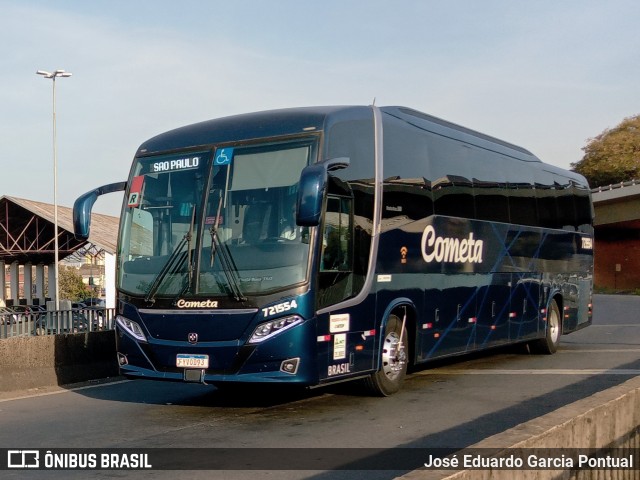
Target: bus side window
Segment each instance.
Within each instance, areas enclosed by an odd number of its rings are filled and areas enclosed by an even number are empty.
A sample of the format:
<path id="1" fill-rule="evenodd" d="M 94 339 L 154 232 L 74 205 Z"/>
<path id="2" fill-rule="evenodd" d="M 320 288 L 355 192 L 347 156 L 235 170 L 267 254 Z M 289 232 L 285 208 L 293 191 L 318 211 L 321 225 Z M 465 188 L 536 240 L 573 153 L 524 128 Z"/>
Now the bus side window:
<path id="1" fill-rule="evenodd" d="M 538 226 L 545 228 L 558 228 L 559 221 L 556 203 L 556 185 L 554 184 L 552 175 L 542 169 L 535 172 L 536 177 L 535 190 L 538 212 Z"/>
<path id="2" fill-rule="evenodd" d="M 351 198 L 329 196 L 327 199 L 327 208 L 323 233 L 322 245 L 321 272 L 328 272 L 332 271 L 345 272 L 352 271 L 351 234 Z"/>
<path id="3" fill-rule="evenodd" d="M 592 234 L 593 230 L 591 226 L 593 219 L 593 212 L 589 188 L 585 185 L 575 184 L 574 187 L 575 197 L 576 219 L 578 230 L 584 233 L 588 233 Z"/>
<path id="4" fill-rule="evenodd" d="M 353 208 L 353 199 L 349 197 L 338 196 L 329 194 L 327 198 L 327 205 L 324 220 L 324 226 L 322 232 L 322 250 L 318 280 L 318 287 L 317 308 L 321 308 L 338 303 L 352 296 L 359 287 L 354 285 L 356 278 L 353 269 L 353 225 L 354 221 Z"/>

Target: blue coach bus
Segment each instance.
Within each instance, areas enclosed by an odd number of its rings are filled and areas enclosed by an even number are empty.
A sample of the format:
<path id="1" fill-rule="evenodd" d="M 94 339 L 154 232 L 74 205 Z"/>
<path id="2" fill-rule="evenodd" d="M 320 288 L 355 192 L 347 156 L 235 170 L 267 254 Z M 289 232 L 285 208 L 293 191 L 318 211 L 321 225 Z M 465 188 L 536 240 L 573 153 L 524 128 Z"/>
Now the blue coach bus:
<path id="1" fill-rule="evenodd" d="M 117 356 L 121 373 L 129 377 L 216 384 L 245 382 L 315 386 L 356 379 L 376 394 L 389 395 L 399 390 L 409 368 L 435 359 L 520 342 L 541 353 L 555 353 L 560 336 L 590 325 L 593 265 L 593 211 L 588 184 L 582 176 L 545 164 L 527 150 L 406 107 L 343 106 L 286 109 L 233 116 L 194 124 L 156 136 L 139 146 L 128 181 L 97 188 L 78 198 L 73 208 L 76 235 L 88 238 L 91 206 L 99 195 L 125 189 L 118 245 L 117 276 Z"/>

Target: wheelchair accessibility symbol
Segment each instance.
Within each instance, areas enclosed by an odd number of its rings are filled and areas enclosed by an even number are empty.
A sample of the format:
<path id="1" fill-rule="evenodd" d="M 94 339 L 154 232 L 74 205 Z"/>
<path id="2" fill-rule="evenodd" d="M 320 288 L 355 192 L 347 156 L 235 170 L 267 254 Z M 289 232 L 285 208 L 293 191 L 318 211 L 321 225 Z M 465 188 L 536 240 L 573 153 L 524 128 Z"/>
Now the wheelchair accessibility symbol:
<path id="1" fill-rule="evenodd" d="M 216 156 L 214 162 L 215 165 L 226 165 L 230 164 L 233 156 L 233 148 L 223 148 L 217 151 Z"/>

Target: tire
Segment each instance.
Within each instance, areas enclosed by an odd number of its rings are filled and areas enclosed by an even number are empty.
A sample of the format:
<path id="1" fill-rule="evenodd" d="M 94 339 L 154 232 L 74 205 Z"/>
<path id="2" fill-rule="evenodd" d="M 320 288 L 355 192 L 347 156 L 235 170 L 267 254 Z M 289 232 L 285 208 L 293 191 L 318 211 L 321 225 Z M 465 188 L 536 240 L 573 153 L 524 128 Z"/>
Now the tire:
<path id="1" fill-rule="evenodd" d="M 406 376 L 408 359 L 407 350 L 407 336 L 406 325 L 403 331 L 401 319 L 394 315 L 390 315 L 384 330 L 380 362 L 380 369 L 365 379 L 365 385 L 370 392 L 379 396 L 389 396 L 399 391 Z M 400 338 L 402 338 L 402 344 L 399 345 Z"/>
<path id="2" fill-rule="evenodd" d="M 562 319 L 559 307 L 555 299 L 552 299 L 547 310 L 547 316 L 545 337 L 534 341 L 530 343 L 531 350 L 535 353 L 542 354 L 554 354 L 557 350 L 559 344 L 562 331 Z"/>

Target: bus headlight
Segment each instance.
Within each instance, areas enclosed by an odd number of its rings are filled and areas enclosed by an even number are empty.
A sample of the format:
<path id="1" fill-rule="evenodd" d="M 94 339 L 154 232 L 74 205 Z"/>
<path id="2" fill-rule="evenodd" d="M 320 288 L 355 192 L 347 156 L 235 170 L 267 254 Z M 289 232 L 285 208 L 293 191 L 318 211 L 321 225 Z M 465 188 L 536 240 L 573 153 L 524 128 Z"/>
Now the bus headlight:
<path id="1" fill-rule="evenodd" d="M 116 319 L 117 324 L 125 331 L 136 339 L 143 342 L 147 342 L 146 337 L 142 329 L 139 324 L 122 316 L 118 315 L 117 314 Z"/>
<path id="2" fill-rule="evenodd" d="M 295 315 L 269 321 L 258 325 L 249 339 L 248 343 L 259 343 L 276 335 L 296 325 L 300 324 L 304 320 L 300 317 Z"/>

